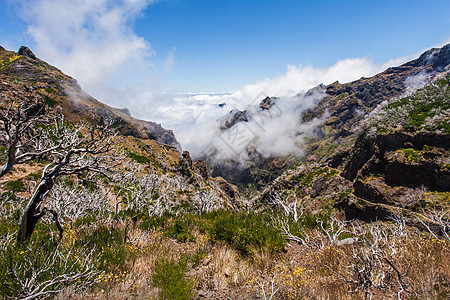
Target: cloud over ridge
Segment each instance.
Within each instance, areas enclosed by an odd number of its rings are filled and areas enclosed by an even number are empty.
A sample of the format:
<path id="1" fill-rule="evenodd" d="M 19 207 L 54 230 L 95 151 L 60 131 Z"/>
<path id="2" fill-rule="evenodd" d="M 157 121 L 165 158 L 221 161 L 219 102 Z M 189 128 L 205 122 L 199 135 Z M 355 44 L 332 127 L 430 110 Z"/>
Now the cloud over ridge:
<path id="1" fill-rule="evenodd" d="M 363 76 L 371 76 L 389 67 L 406 61 L 409 57 L 390 61 L 384 64 L 376 64 L 368 57 L 342 59 L 330 66 L 322 68 L 299 65 L 288 65 L 285 72 L 244 85 L 240 90 L 228 93 L 159 93 L 158 81 L 171 74 L 168 72 L 176 62 L 175 47 L 162 60 L 152 49 L 150 42 L 136 33 L 132 25 L 155 0 L 22 0 L 21 5 L 24 19 L 28 22 L 28 33 L 35 42 L 33 49 L 41 58 L 58 67 L 79 81 L 83 89 L 106 104 L 118 107 L 127 107 L 135 117 L 161 123 L 165 127 L 174 131 L 182 146 L 196 156 L 221 135 L 218 120 L 233 110 L 252 110 L 260 95 L 280 97 L 277 104 L 284 114 L 266 121 L 264 129 L 250 122 L 246 124 L 258 134 L 259 151 L 265 155 L 280 155 L 295 151 L 302 139 L 310 130 L 301 127 L 298 122 L 302 112 L 316 104 L 320 97 L 312 99 L 304 96 L 305 92 L 321 83 L 329 84 L 337 80 L 342 83 L 358 79 Z M 163 62 L 155 68 L 155 61 Z"/>

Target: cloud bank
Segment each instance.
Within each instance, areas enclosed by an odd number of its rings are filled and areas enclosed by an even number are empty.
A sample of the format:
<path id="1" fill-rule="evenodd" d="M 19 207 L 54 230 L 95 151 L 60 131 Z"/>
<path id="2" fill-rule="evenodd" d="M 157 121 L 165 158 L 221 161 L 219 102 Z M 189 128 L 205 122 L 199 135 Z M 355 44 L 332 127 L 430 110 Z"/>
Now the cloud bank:
<path id="1" fill-rule="evenodd" d="M 271 78 L 267 78 L 245 86 L 238 91 L 232 93 L 218 94 L 189 94 L 167 95 L 167 99 L 160 106 L 154 107 L 144 113 L 146 117 L 160 122 L 167 127 L 173 129 L 183 148 L 189 150 L 194 157 L 204 154 L 212 149 L 219 152 L 216 156 L 221 156 L 225 159 L 233 158 L 241 160 L 247 156 L 240 147 L 235 145 L 230 147 L 230 142 L 225 135 L 235 136 L 235 133 L 245 131 L 248 136 L 239 133 L 238 137 L 244 141 L 254 138 L 252 145 L 258 152 L 266 156 L 292 154 L 301 154 L 300 146 L 307 135 L 311 136 L 321 120 L 316 120 L 309 124 L 299 124 L 302 113 L 317 104 L 325 94 L 317 92 L 313 96 L 305 97 L 305 92 L 321 84 L 329 84 L 337 80 L 342 83 L 356 80 L 364 76 L 372 76 L 384 70 L 390 66 L 405 62 L 409 58 L 403 58 L 380 65 L 375 64 L 368 58 L 350 58 L 342 60 L 327 68 L 317 68 L 310 66 L 292 65 L 288 66 L 286 72 Z M 267 96 L 280 98 L 277 102 L 276 108 L 280 111 L 280 115 L 273 115 L 266 119 L 262 125 L 252 120 L 239 124 L 233 128 L 224 132 L 219 129 L 220 120 L 232 110 L 247 110 L 256 115 L 256 119 L 265 117 L 258 114 L 262 111 L 257 111 L 259 102 Z"/>
<path id="2" fill-rule="evenodd" d="M 99 0 L 39 0 L 37 1 L 22 1 L 22 17 L 29 23 L 28 33 L 35 42 L 33 49 L 42 58 L 61 69 L 78 80 L 82 87 L 87 91 L 96 95 L 102 95 L 101 89 L 106 89 L 105 85 L 115 86 L 119 88 L 126 88 L 126 85 L 134 80 L 133 73 L 139 70 L 143 71 L 151 66 L 150 58 L 154 54 L 148 41 L 134 33 L 132 24 L 147 6 L 156 1 L 150 0 L 119 0 L 115 1 Z"/>
<path id="3" fill-rule="evenodd" d="M 83 89 L 106 104 L 118 107 L 127 107 L 135 117 L 157 122 L 174 131 L 183 148 L 198 156 L 212 145 L 222 154 L 241 156 L 242 151 L 229 148 L 233 132 L 246 130 L 248 135 L 237 136 L 245 141 L 249 139 L 255 142 L 251 146 L 264 155 L 280 155 L 297 152 L 304 138 L 311 133 L 319 121 L 306 125 L 300 125 L 298 121 L 303 112 L 316 104 L 323 95 L 319 91 L 307 97 L 305 92 L 321 83 L 328 84 L 337 80 L 343 83 L 358 79 L 363 76 L 371 76 L 391 66 L 407 61 L 407 57 L 377 65 L 367 57 L 343 59 L 326 68 L 316 68 L 312 66 L 288 65 L 286 72 L 245 85 L 238 91 L 218 94 L 192 93 L 159 93 L 158 82 L 168 75 L 176 61 L 175 48 L 162 58 L 153 51 L 149 41 L 134 32 L 133 23 L 155 0 L 22 0 L 23 17 L 29 24 L 28 33 L 35 42 L 33 49 L 41 58 L 58 67 L 78 80 Z M 240 124 L 225 132 L 219 130 L 219 121 L 231 110 L 248 110 L 251 114 L 249 121 Z M 268 117 L 257 106 L 266 95 L 279 97 L 276 104 L 279 114 Z"/>

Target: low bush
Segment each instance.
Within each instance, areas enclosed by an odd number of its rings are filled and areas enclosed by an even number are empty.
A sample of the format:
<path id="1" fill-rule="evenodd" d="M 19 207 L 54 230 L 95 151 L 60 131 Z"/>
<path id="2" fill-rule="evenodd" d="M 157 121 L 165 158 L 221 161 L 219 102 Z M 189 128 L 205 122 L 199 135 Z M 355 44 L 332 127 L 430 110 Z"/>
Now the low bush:
<path id="1" fill-rule="evenodd" d="M 271 252 L 278 252 L 284 249 L 286 241 L 280 230 L 272 225 L 269 217 L 263 214 L 247 213 L 243 212 L 237 213 L 225 210 L 221 210 L 208 215 L 213 219 L 211 226 L 208 229 L 210 235 L 217 241 L 225 241 L 230 243 L 238 250 L 245 255 L 260 249 Z"/>
<path id="2" fill-rule="evenodd" d="M 166 259 L 162 258 L 157 261 L 155 265 L 155 270 L 152 279 L 152 284 L 161 289 L 159 296 L 162 299 L 178 300 L 191 299 L 193 295 L 192 290 L 195 284 L 195 280 L 186 278 L 187 264 L 187 260 L 182 259 L 178 262 L 172 259 Z"/>
<path id="3" fill-rule="evenodd" d="M 30 241 L 23 245 L 17 245 L 15 239 L 15 235 L 11 235 L 7 238 L 3 237 L 0 246 L 0 298 L 3 299 L 41 299 L 46 298 L 56 293 L 66 287 L 71 286 L 75 289 L 81 285 L 90 285 L 95 274 L 95 271 L 91 270 L 87 262 L 88 256 L 81 252 L 75 251 L 71 248 L 67 248 L 62 245 L 46 226 L 39 224 L 38 225 Z"/>
<path id="4" fill-rule="evenodd" d="M 110 229 L 104 225 L 100 225 L 93 230 L 88 230 L 81 232 L 81 237 L 77 240 L 76 244 L 81 247 L 86 247 L 94 251 L 94 256 L 93 261 L 97 268 L 109 272 L 118 270 L 122 271 L 127 269 L 132 262 L 136 257 L 138 253 L 138 249 L 127 242 L 125 237 L 126 233 L 125 228 L 116 228 Z"/>
<path id="5" fill-rule="evenodd" d="M 183 243 L 191 241 L 195 241 L 195 237 L 191 234 L 191 230 L 190 228 L 192 225 L 191 221 L 188 218 L 184 217 L 177 217 L 173 222 L 167 229 L 166 232 L 168 236 L 178 241 Z"/>

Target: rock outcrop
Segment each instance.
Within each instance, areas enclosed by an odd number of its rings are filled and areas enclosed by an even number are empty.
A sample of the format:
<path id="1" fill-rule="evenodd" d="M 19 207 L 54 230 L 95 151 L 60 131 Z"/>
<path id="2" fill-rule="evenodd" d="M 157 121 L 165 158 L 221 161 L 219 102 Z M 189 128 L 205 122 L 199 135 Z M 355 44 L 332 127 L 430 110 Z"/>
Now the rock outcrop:
<path id="1" fill-rule="evenodd" d="M 33 52 L 27 47 L 23 46 L 21 46 L 18 52 L 18 55 L 20 55 L 28 57 L 32 59 L 37 59 L 37 58 Z"/>

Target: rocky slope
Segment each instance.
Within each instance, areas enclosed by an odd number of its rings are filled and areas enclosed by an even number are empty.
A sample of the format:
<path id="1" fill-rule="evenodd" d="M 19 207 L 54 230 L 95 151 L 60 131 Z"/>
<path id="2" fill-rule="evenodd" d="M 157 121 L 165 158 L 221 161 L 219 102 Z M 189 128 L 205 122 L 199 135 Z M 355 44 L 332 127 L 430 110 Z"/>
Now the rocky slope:
<path id="1" fill-rule="evenodd" d="M 350 148 L 362 130 L 364 121 L 367 116 L 384 102 L 411 93 L 437 78 L 448 71 L 450 63 L 450 44 L 438 49 L 432 49 L 424 53 L 417 59 L 404 64 L 398 67 L 392 67 L 381 73 L 370 78 L 363 78 L 349 83 L 343 84 L 336 82 L 327 86 L 320 86 L 307 93 L 311 93 L 315 90 L 320 89 L 326 92 L 325 96 L 314 108 L 307 111 L 301 116 L 302 122 L 306 124 L 314 120 L 323 120 L 305 145 L 307 152 L 305 157 L 299 158 L 294 156 L 274 157 L 263 157 L 249 146 L 247 152 L 251 160 L 243 169 L 241 164 L 230 162 L 219 163 L 214 165 L 213 174 L 219 175 L 239 185 L 244 177 L 244 185 L 259 188 L 264 186 L 272 181 L 283 172 L 287 165 L 297 164 L 302 161 L 315 162 L 325 162 L 337 151 Z M 233 111 L 220 122 L 220 129 L 226 130 L 242 122 L 247 122 L 251 117 L 247 111 Z M 260 102 L 260 110 L 270 110 L 277 97 L 268 97 Z M 240 164 L 240 168 L 235 167 Z"/>
<path id="2" fill-rule="evenodd" d="M 153 122 L 144 121 L 132 118 L 127 109 L 118 109 L 110 107 L 100 102 L 83 92 L 75 79 L 66 75 L 56 68 L 37 58 L 29 48 L 25 47 L 21 47 L 17 53 L 11 51 L 7 51 L 2 47 L 0 47 L 0 90 L 4 96 L 8 96 L 13 90 L 17 93 L 21 93 L 40 96 L 46 98 L 49 103 L 62 111 L 62 113 L 72 121 L 84 120 L 93 121 L 114 120 L 115 123 L 120 124 L 120 131 L 123 135 L 155 140 L 155 141 L 176 147 L 180 150 L 181 148 L 172 131 L 163 128 L 159 125 Z"/>
<path id="3" fill-rule="evenodd" d="M 139 175 L 154 174 L 158 177 L 154 184 L 164 186 L 156 195 L 162 199 L 170 198 L 176 203 L 180 203 L 190 199 L 200 199 L 207 194 L 211 201 L 217 204 L 235 209 L 240 206 L 240 197 L 235 187 L 222 179 L 215 180 L 209 177 L 206 167 L 201 161 L 193 163 L 188 152 L 181 153 L 181 147 L 171 130 L 165 129 L 156 123 L 136 119 L 131 116 L 127 109 L 119 109 L 110 107 L 98 101 L 84 92 L 75 80 L 54 67 L 36 57 L 28 47 L 21 47 L 18 52 L 7 51 L 0 46 L 0 102 L 1 108 L 14 102 L 18 104 L 28 99 L 39 99 L 46 102 L 45 112 L 49 117 L 61 113 L 69 123 L 74 124 L 79 122 L 91 125 L 112 122 L 117 130 L 121 143 L 115 150 L 114 155 L 123 162 L 119 168 L 118 172 L 129 172 L 134 169 L 139 170 Z M 16 166 L 11 174 L 8 174 L 0 180 L 0 190 L 12 182 L 21 185 L 25 185 L 39 173 L 44 165 L 36 164 Z M 0 163 L 4 163 L 5 159 L 3 142 L 5 141 L 2 135 L 0 145 Z M 22 197 L 29 197 L 28 193 L 24 192 Z M 156 191 L 160 188 L 155 187 L 151 189 Z M 161 195 L 164 189 L 166 195 Z"/>
<path id="4" fill-rule="evenodd" d="M 263 193 L 254 199 L 255 204 L 264 206 L 276 204 L 280 200 L 290 204 L 294 202 L 313 212 L 335 210 L 341 212 L 343 217 L 349 220 L 360 219 L 364 221 L 387 220 L 395 214 L 402 214 L 418 227 L 422 226 L 417 220 L 417 215 L 429 210 L 449 211 L 450 203 L 450 75 L 445 72 L 438 79 L 421 90 L 407 97 L 386 102 L 359 124 L 361 130 L 356 139 L 349 138 L 350 144 L 342 144 L 332 155 L 324 156 L 321 163 L 311 162 L 285 172 L 266 188 Z"/>

